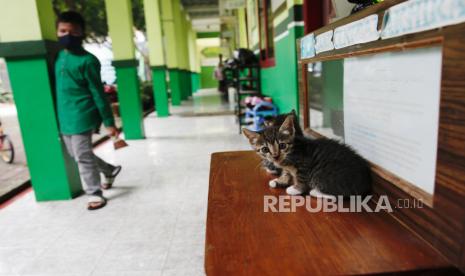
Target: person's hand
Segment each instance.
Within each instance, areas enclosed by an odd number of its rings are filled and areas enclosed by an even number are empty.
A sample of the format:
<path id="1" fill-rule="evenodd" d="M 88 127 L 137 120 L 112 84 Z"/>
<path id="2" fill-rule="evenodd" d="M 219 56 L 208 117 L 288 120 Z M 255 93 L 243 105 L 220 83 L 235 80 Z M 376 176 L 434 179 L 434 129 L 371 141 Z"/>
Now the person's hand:
<path id="1" fill-rule="evenodd" d="M 118 136 L 119 133 L 118 132 L 117 128 L 114 126 L 108 126 L 110 127 L 106 127 L 107 131 L 111 137 L 115 137 Z"/>

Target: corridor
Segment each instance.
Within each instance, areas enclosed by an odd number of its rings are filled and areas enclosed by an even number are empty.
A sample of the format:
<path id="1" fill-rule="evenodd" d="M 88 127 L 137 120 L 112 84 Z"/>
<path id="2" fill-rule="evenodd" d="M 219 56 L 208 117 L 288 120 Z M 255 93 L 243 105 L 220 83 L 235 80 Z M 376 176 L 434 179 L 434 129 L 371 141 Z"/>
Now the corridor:
<path id="1" fill-rule="evenodd" d="M 203 275 L 204 249 L 210 156 L 211 152 L 249 149 L 246 139 L 238 135 L 234 117 L 230 115 L 206 116 L 196 116 L 196 110 L 215 112 L 205 104 L 215 104 L 217 113 L 223 112 L 218 109 L 217 101 L 205 100 L 201 97 L 212 97 L 212 91 L 199 91 L 193 100 L 171 110 L 173 116 L 159 119 L 153 113 L 145 119 L 146 139 L 128 141 L 129 147 L 114 152 L 111 142 L 107 142 L 96 149 L 97 154 L 112 163 L 122 165 L 123 169 L 112 190 L 105 192 L 110 201 L 105 208 L 92 212 L 86 211 L 86 198 L 81 196 L 71 201 L 36 202 L 30 189 L 8 205 L 0 208 L 0 275 L 114 275 Z"/>

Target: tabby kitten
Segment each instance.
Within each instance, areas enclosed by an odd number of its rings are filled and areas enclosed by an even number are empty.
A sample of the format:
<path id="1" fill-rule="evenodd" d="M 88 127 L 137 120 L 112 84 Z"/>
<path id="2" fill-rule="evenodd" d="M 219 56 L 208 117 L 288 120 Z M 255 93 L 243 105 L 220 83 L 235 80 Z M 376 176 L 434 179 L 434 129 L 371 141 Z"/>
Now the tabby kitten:
<path id="1" fill-rule="evenodd" d="M 265 127 L 280 126 L 284 123 L 285 119 L 289 116 L 293 116 L 293 120 L 295 131 L 295 135 L 298 136 L 303 136 L 303 132 L 300 126 L 298 119 L 298 117 L 294 108 L 291 112 L 284 114 L 277 115 L 277 116 L 266 119 L 264 123 Z"/>
<path id="2" fill-rule="evenodd" d="M 310 195 L 318 197 L 326 197 L 358 195 L 367 195 L 371 189 L 371 182 L 370 169 L 366 160 L 349 147 L 334 140 L 328 139 L 321 139 L 311 140 L 302 136 L 297 136 L 294 126 L 294 120 L 293 116 L 288 116 L 280 127 L 275 126 L 267 128 L 261 133 L 245 130 L 244 131 L 252 146 L 262 158 L 269 160 L 278 167 L 289 173 L 287 179 L 280 178 L 269 181 L 270 186 L 275 187 L 281 184 L 286 185 L 293 184 L 285 190 L 289 195 L 296 195 L 310 192 Z"/>
<path id="3" fill-rule="evenodd" d="M 298 121 L 298 118 L 296 113 L 294 109 L 289 113 L 279 115 L 265 120 L 264 124 L 266 128 L 272 127 L 275 126 L 281 126 L 285 120 L 288 116 L 293 116 L 293 120 L 295 128 L 295 135 L 298 136 L 303 136 L 303 132 Z M 282 173 L 282 169 L 274 165 L 274 163 L 264 158 L 262 161 L 262 165 L 268 173 L 273 174 L 271 175 L 281 176 L 283 172 Z"/>

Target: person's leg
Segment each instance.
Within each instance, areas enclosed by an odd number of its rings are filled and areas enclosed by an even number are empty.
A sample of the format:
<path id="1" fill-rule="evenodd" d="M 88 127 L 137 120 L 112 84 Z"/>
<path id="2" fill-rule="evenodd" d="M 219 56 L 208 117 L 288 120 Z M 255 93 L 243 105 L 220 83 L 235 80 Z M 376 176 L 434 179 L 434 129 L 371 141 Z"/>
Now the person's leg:
<path id="1" fill-rule="evenodd" d="M 121 170 L 121 166 L 114 166 L 106 162 L 98 157 L 98 156 L 94 155 L 95 157 L 96 162 L 100 172 L 104 173 L 104 179 L 105 179 L 101 186 L 102 189 L 107 190 L 105 189 L 110 189 L 112 186 L 116 176 L 118 175 Z"/>
<path id="2" fill-rule="evenodd" d="M 111 176 L 116 167 L 106 162 L 94 154 L 97 166 L 99 171 L 101 172 L 106 176 Z"/>
<path id="3" fill-rule="evenodd" d="M 85 192 L 89 195 L 100 195 L 102 194 L 100 186 L 100 176 L 97 164 L 92 148 L 91 137 L 92 133 L 90 132 L 71 136 L 71 142 L 74 153 L 74 157 L 78 165 L 78 167 L 82 180 L 83 178 Z"/>
<path id="4" fill-rule="evenodd" d="M 74 148 L 73 150 L 72 141 L 72 136 L 68 135 L 62 135 L 63 141 L 67 150 L 68 154 L 74 159 L 75 159 Z"/>

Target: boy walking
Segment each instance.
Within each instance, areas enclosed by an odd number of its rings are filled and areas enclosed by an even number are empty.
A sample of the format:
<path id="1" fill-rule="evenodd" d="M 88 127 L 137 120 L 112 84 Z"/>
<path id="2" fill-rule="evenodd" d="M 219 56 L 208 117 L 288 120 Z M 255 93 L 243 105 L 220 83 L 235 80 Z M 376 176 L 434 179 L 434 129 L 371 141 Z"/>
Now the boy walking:
<path id="1" fill-rule="evenodd" d="M 59 15 L 57 23 L 57 35 L 60 43 L 64 48 L 58 55 L 55 65 L 57 112 L 60 130 L 68 152 L 78 164 L 79 172 L 84 183 L 86 193 L 89 197 L 87 209 L 93 210 L 105 207 L 107 199 L 103 196 L 102 189 L 110 189 L 115 177 L 121 171 L 121 166 L 114 166 L 105 162 L 93 153 L 91 140 L 93 132 L 98 129 L 102 122 L 111 136 L 118 135 L 110 105 L 104 95 L 100 72 L 100 64 L 97 58 L 82 48 L 85 30 L 85 23 L 81 15 L 77 12 L 69 11 Z M 105 176 L 105 182 L 101 185 L 100 172 Z"/>

